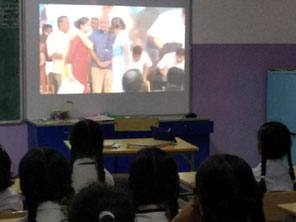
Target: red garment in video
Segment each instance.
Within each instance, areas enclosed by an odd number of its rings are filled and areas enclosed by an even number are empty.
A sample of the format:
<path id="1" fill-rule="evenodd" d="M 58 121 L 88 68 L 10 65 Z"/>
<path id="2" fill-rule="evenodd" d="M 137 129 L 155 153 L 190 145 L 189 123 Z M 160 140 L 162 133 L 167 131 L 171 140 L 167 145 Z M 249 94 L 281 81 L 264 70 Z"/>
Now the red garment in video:
<path id="1" fill-rule="evenodd" d="M 89 49 L 83 42 L 79 36 L 75 36 L 70 42 L 69 51 L 66 58 L 66 63 L 71 64 L 72 66 L 72 72 L 74 76 L 80 83 L 84 85 L 84 92 L 82 93 L 87 93 L 89 92 L 87 84 L 88 80 L 89 66 Z"/>

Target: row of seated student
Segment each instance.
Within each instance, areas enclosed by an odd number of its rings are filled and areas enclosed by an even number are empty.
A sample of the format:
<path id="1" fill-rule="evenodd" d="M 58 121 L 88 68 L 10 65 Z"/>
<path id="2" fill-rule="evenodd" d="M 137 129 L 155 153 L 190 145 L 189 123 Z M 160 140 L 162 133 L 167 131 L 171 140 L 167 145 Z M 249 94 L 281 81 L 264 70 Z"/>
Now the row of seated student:
<path id="1" fill-rule="evenodd" d="M 197 171 L 195 200 L 191 202 L 179 213 L 177 200 L 179 196 L 179 178 L 176 164 L 174 160 L 168 153 L 156 148 L 142 149 L 135 155 L 131 164 L 129 175 L 129 186 L 132 192 L 131 201 L 129 196 L 114 186 L 112 175 L 103 166 L 103 137 L 99 124 L 91 120 L 82 120 L 73 127 L 70 137 L 71 148 L 71 164 L 69 165 L 61 153 L 51 148 L 30 149 L 21 160 L 19 167 L 20 186 L 24 197 L 24 208 L 28 210 L 27 220 L 31 222 L 66 221 L 122 221 L 152 222 L 173 221 L 264 221 L 262 202 L 264 187 L 267 187 L 267 191 L 275 191 L 293 190 L 293 178 L 291 156 L 291 140 L 289 130 L 283 124 L 276 122 L 269 122 L 260 127 L 258 134 L 258 146 L 259 152 L 262 156 L 262 162 L 259 168 L 259 190 L 255 179 L 257 168 L 253 169 L 242 159 L 235 156 L 224 154 L 213 155 L 203 162 Z M 1 211 L 10 210 L 19 210 L 23 208 L 20 197 L 8 187 L 11 186 L 10 159 L 4 149 L 0 149 L 1 182 L 0 201 Z M 291 170 L 283 165 L 281 158 L 287 154 Z M 270 163 L 277 162 L 278 169 L 269 170 Z M 270 184 L 282 184 L 270 190 Z M 286 188 L 282 190 L 283 184 L 289 184 Z"/>

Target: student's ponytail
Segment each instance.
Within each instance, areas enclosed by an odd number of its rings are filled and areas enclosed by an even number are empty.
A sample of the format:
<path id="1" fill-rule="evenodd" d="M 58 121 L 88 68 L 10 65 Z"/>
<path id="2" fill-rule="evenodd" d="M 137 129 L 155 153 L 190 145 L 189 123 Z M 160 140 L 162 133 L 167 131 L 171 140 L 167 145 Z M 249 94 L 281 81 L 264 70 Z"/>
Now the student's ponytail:
<path id="1" fill-rule="evenodd" d="M 260 190 L 264 193 L 266 192 L 265 176 L 266 174 L 266 160 L 262 155 L 261 164 L 261 174 L 260 181 L 258 185 Z"/>
<path id="2" fill-rule="evenodd" d="M 93 130 L 88 134 L 92 136 L 91 140 L 93 141 L 97 141 L 94 144 L 96 144 L 94 148 L 94 152 L 96 160 L 96 168 L 98 180 L 103 183 L 105 183 L 105 174 L 103 160 L 103 142 L 104 140 L 102 131 L 100 125 L 97 123 L 95 123 L 94 128 L 95 126 L 95 130 Z M 93 144 L 91 145 L 93 146 Z"/>
<path id="3" fill-rule="evenodd" d="M 26 200 L 28 215 L 28 222 L 36 222 L 37 210 L 37 203 L 34 201 L 30 200 Z"/>
<path id="4" fill-rule="evenodd" d="M 179 206 L 178 208 L 178 203 L 176 198 L 171 198 L 173 199 L 169 200 L 168 206 L 169 212 L 169 219 L 171 220 L 178 214 Z"/>
<path id="5" fill-rule="evenodd" d="M 293 183 L 293 188 L 295 192 L 296 188 L 296 183 L 294 170 L 291 156 L 291 148 L 287 155 L 287 157 L 289 168 L 289 172 L 291 179 Z"/>
<path id="6" fill-rule="evenodd" d="M 103 160 L 102 154 L 97 153 L 96 158 L 96 168 L 98 179 L 98 180 L 103 183 L 107 182 L 105 180 L 105 173 L 104 169 Z"/>

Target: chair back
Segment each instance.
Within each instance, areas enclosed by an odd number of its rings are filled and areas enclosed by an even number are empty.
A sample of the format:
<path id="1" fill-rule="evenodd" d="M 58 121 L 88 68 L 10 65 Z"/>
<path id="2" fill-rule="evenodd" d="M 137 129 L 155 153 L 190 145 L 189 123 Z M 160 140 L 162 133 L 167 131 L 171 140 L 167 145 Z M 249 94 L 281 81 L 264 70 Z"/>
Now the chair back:
<path id="1" fill-rule="evenodd" d="M 292 203 L 296 202 L 296 191 L 291 191 L 287 192 L 268 192 L 264 194 L 263 202 L 263 206 L 265 218 L 266 222 L 274 222 L 283 221 L 286 217 L 289 214 L 281 210 L 278 206 L 278 204 L 291 203 Z"/>

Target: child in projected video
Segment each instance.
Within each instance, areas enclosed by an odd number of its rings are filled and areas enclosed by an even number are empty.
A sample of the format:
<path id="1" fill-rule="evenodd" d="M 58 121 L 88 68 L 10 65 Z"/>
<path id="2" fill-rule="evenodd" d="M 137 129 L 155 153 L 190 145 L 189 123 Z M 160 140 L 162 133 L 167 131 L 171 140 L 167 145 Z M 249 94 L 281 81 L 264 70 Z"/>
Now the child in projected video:
<path id="1" fill-rule="evenodd" d="M 81 83 L 84 87 L 83 93 L 89 93 L 88 81 L 89 65 L 89 60 L 90 50 L 93 50 L 93 43 L 85 35 L 90 32 L 91 28 L 89 19 L 83 16 L 74 23 L 75 27 L 79 29 L 77 34 L 70 42 L 69 50 L 66 56 L 66 62 L 67 74 L 70 81 L 76 80 Z"/>
<path id="2" fill-rule="evenodd" d="M 142 73 L 144 82 L 144 83 L 147 87 L 149 83 L 148 82 L 147 78 L 148 70 L 152 65 L 152 63 L 149 57 L 145 51 L 143 51 L 142 47 L 138 45 L 135 45 L 132 49 L 132 58 L 128 66 L 128 69 L 138 69 Z"/>
<path id="3" fill-rule="evenodd" d="M 111 29 L 115 36 L 115 40 L 113 46 L 113 54 L 112 63 L 113 77 L 112 92 L 123 92 L 122 85 L 122 76 L 126 69 L 126 67 L 129 61 L 129 41 L 127 33 L 125 31 L 125 25 L 124 21 L 120 18 L 118 17 L 114 17 L 111 21 Z"/>

